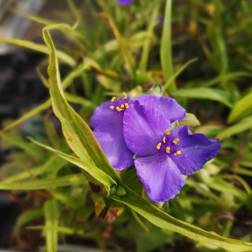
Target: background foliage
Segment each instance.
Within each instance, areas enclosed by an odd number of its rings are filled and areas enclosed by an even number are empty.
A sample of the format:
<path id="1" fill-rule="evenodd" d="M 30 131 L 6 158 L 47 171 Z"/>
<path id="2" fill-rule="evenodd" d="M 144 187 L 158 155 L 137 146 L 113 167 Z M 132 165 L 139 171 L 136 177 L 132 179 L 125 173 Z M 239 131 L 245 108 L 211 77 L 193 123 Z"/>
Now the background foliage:
<path id="1" fill-rule="evenodd" d="M 121 7 L 114 1 L 85 1 L 85 5 L 77 7 L 73 1 L 67 1 L 69 13 L 62 13 L 62 20 L 50 20 L 25 14 L 25 17 L 44 25 L 43 35 L 45 42 L 37 43 L 23 40 L 0 38 L 0 42 L 14 44 L 46 55 L 37 67 L 42 84 L 49 88 L 48 99 L 34 108 L 28 109 L 17 120 L 4 122 L 1 132 L 1 148 L 12 150 L 0 170 L 0 190 L 27 191 L 29 202 L 22 203 L 22 209 L 16 225 L 15 234 L 18 245 L 22 244 L 21 230 L 26 229 L 41 233 L 46 242 L 47 252 L 56 251 L 58 243 L 70 242 L 77 239 L 83 243 L 98 246 L 105 251 L 107 247 L 117 250 L 157 251 L 176 250 L 190 247 L 192 251 L 222 251 L 219 247 L 235 251 L 250 251 L 250 245 L 224 239 L 211 233 L 206 233 L 195 226 L 215 232 L 225 237 L 251 242 L 251 215 L 252 137 L 251 133 L 252 121 L 251 65 L 252 57 L 251 37 L 252 5 L 249 1 L 214 1 L 193 0 L 187 1 L 162 1 L 138 1 L 127 7 Z M 111 169 L 88 127 L 88 119 L 96 106 L 113 95 L 120 95 L 125 91 L 134 97 L 150 89 L 155 92 L 173 96 L 201 121 L 200 126 L 193 116 L 188 117 L 188 122 L 194 125 L 195 130 L 222 139 L 222 148 L 217 158 L 192 177 L 187 178 L 186 186 L 177 198 L 161 206 L 154 206 L 149 203 L 136 177 L 134 169 L 130 169 L 119 176 Z M 193 239 L 194 243 L 172 231 L 178 232 Z M 39 132 L 34 125 L 34 117 L 39 121 Z M 56 52 L 50 34 L 56 38 Z M 57 57 L 60 63 L 61 81 L 59 77 Z M 30 137 L 41 143 L 28 141 L 26 137 Z M 47 54 L 49 54 L 49 69 L 47 74 Z M 29 121 L 33 130 L 26 130 Z"/>

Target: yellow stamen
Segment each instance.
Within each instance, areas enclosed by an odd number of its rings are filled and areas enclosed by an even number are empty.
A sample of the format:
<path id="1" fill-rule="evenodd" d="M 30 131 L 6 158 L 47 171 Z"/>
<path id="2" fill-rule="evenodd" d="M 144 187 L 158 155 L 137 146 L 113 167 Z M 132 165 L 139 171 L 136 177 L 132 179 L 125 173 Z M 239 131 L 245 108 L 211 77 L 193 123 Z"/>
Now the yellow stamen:
<path id="1" fill-rule="evenodd" d="M 122 104 L 120 106 L 123 110 L 125 106 L 126 105 Z"/>
<path id="2" fill-rule="evenodd" d="M 170 135 L 170 130 L 168 129 L 166 129 L 165 132 L 166 135 Z"/>
<path id="3" fill-rule="evenodd" d="M 111 99 L 111 103 L 112 102 L 116 101 L 116 97 L 112 97 Z"/>
<path id="4" fill-rule="evenodd" d="M 111 105 L 109 107 L 110 110 L 114 110 L 115 106 Z"/>
<path id="5" fill-rule="evenodd" d="M 116 109 L 119 113 L 120 112 L 123 110 L 118 106 L 117 105 Z"/>
<path id="6" fill-rule="evenodd" d="M 181 155 L 182 153 L 182 151 L 181 150 L 177 150 L 175 153 L 175 155 Z"/>
<path id="7" fill-rule="evenodd" d="M 129 108 L 129 104 L 128 103 L 124 103 L 125 108 L 128 109 Z"/>
<path id="8" fill-rule="evenodd" d="M 156 147 L 157 150 L 160 150 L 161 148 L 162 143 L 161 142 L 157 144 Z"/>
<path id="9" fill-rule="evenodd" d="M 177 136 L 172 142 L 175 144 L 178 144 L 180 140 Z"/>
<path id="10" fill-rule="evenodd" d="M 168 155 L 171 151 L 171 149 L 168 145 L 165 149 L 165 151 Z"/>
<path id="11" fill-rule="evenodd" d="M 166 139 L 165 135 L 162 139 L 162 142 L 165 143 L 166 143 Z"/>

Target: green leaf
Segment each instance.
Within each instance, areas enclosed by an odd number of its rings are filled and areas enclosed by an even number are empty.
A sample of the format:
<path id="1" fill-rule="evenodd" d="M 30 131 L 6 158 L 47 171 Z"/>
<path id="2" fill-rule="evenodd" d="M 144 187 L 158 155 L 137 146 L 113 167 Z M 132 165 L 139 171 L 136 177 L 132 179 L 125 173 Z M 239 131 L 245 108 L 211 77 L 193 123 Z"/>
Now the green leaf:
<path id="1" fill-rule="evenodd" d="M 6 178 L 2 181 L 0 182 L 5 184 L 7 183 L 11 183 L 16 182 L 17 184 L 17 181 L 29 179 L 34 178 L 34 179 L 38 176 L 40 176 L 52 170 L 52 167 L 54 170 L 58 170 L 66 164 L 66 163 L 64 160 L 60 159 L 56 156 L 52 156 L 44 163 L 43 164 L 21 172 L 12 176 L 10 176 Z"/>
<path id="2" fill-rule="evenodd" d="M 15 227 L 15 233 L 18 233 L 19 229 L 23 226 L 43 216 L 43 212 L 41 208 L 38 209 L 25 211 L 18 217 Z"/>
<path id="3" fill-rule="evenodd" d="M 0 43 L 5 43 L 14 45 L 22 47 L 36 51 L 44 54 L 48 54 L 48 48 L 44 45 L 33 42 L 27 40 L 8 38 L 1 38 L 0 36 Z M 56 53 L 60 60 L 70 65 L 71 66 L 75 66 L 76 63 L 74 59 L 65 53 L 60 51 L 57 51 Z"/>
<path id="4" fill-rule="evenodd" d="M 78 185 L 86 183 L 86 179 L 85 176 L 81 176 L 80 174 L 76 175 L 70 175 L 62 177 L 55 178 L 49 179 L 35 179 L 27 181 L 12 182 L 4 183 L 0 182 L 0 190 L 49 190 L 54 189 L 58 187 L 62 187 L 69 186 Z"/>
<path id="5" fill-rule="evenodd" d="M 171 92 L 172 95 L 177 98 L 185 98 L 204 99 L 217 101 L 225 105 L 230 108 L 234 107 L 233 106 L 230 97 L 229 93 L 225 91 L 219 89 L 207 88 L 189 88 L 185 89 L 181 89 L 174 91 Z"/>
<path id="6" fill-rule="evenodd" d="M 200 228 L 190 224 L 182 221 L 173 217 L 161 210 L 157 207 L 149 203 L 136 194 L 127 187 L 127 194 L 122 197 L 112 195 L 113 199 L 129 207 L 155 225 L 163 229 L 179 233 L 188 237 L 196 241 L 201 243 L 201 245 L 207 245 L 211 244 L 213 246 L 220 247 L 225 249 L 229 251 L 239 252 L 240 251 L 252 251 L 252 244 L 245 242 L 233 239 L 229 239 L 221 236 L 213 232 L 208 232 Z"/>
<path id="7" fill-rule="evenodd" d="M 50 227 L 53 229 L 47 229 L 45 230 L 46 238 L 46 244 L 47 252 L 57 252 L 58 240 L 58 234 L 57 230 L 59 219 L 59 206 L 56 200 L 48 200 L 44 205 L 45 223 L 45 227 Z"/>
<path id="8" fill-rule="evenodd" d="M 246 130 L 248 130 L 252 128 L 252 116 L 245 118 L 238 123 L 233 125 L 234 126 L 229 127 L 221 132 L 217 137 L 221 139 L 223 139 L 228 138 L 232 136 L 240 133 Z"/>
<path id="9" fill-rule="evenodd" d="M 43 31 L 43 36 L 46 43 L 49 49 L 49 64 L 48 68 L 49 82 L 49 88 L 52 102 L 53 110 L 55 114 L 60 121 L 62 126 L 63 133 L 67 142 L 70 147 L 79 158 L 87 163 L 91 164 L 92 167 L 96 166 L 100 169 L 106 173 L 114 180 L 114 185 L 118 180 L 118 176 L 113 169 L 109 163 L 107 159 L 100 146 L 96 140 L 91 130 L 87 124 L 73 109 L 68 103 L 66 99 L 62 88 L 55 49 L 52 39 L 48 30 L 44 28 Z"/>
<path id="10" fill-rule="evenodd" d="M 150 52 L 152 40 L 154 35 L 153 32 L 156 25 L 159 11 L 160 3 L 160 1 L 155 1 L 153 12 L 151 16 L 147 30 L 147 36 L 145 40 L 144 40 L 142 52 L 140 61 L 139 68 L 142 71 L 146 71 L 147 66 Z"/>
<path id="11" fill-rule="evenodd" d="M 234 106 L 229 115 L 228 120 L 229 123 L 234 123 L 232 122 L 236 121 L 245 115 L 247 115 L 251 113 L 252 111 L 252 92 L 250 92 L 250 93 L 241 98 Z"/>
<path id="12" fill-rule="evenodd" d="M 131 76 L 133 76 L 134 64 L 134 62 L 133 57 L 131 53 L 128 49 L 126 45 L 125 41 L 118 29 L 112 17 L 107 13 L 104 12 L 99 15 L 104 18 L 105 18 L 109 25 L 118 43 L 118 45 L 121 51 L 121 53 L 125 62 L 125 64 Z"/>
<path id="13" fill-rule="evenodd" d="M 19 118 L 6 126 L 3 130 L 4 131 L 10 130 L 11 129 L 17 126 L 35 116 L 39 114 L 50 107 L 51 106 L 51 102 L 50 100 L 46 100 L 46 101 L 37 106 L 24 114 Z M 89 67 L 88 63 L 83 62 L 82 64 L 81 64 L 76 68 L 71 71 L 63 81 L 62 84 L 63 88 L 65 89 L 70 86 L 75 78 L 82 74 L 84 70 L 85 70 Z M 92 107 L 94 105 L 89 101 L 88 101 L 83 98 L 68 94 L 66 97 L 69 101 L 75 103 L 80 104 L 84 106 Z M 48 85 L 47 80 L 45 80 L 43 75 L 39 72 L 38 72 L 42 80 L 46 87 L 48 87 Z"/>
<path id="14" fill-rule="evenodd" d="M 198 60 L 195 58 L 190 60 L 184 64 L 172 75 L 167 80 L 163 88 L 164 93 L 166 91 L 168 91 L 169 87 L 175 80 L 178 75 L 180 75 L 180 73 L 184 71 L 188 66 Z"/>
<path id="15" fill-rule="evenodd" d="M 160 56 L 162 69 L 166 82 L 172 75 L 173 77 L 173 73 L 172 52 L 172 41 L 171 37 L 172 9 L 172 0 L 166 0 L 165 14 L 164 19 L 162 35 L 161 41 L 160 52 Z M 175 83 L 173 80 L 170 86 L 170 90 L 175 90 L 176 88 Z"/>
<path id="16" fill-rule="evenodd" d="M 11 129 L 22 123 L 27 120 L 31 118 L 45 110 L 49 108 L 51 104 L 50 100 L 47 100 L 29 111 L 21 116 L 20 118 L 9 124 L 2 130 L 5 131 L 6 131 Z"/>
<path id="17" fill-rule="evenodd" d="M 28 142 L 20 136 L 13 133 L 9 134 L 4 133 L 0 131 L 0 140 L 2 139 L 11 144 L 21 149 L 31 156 L 38 160 L 44 160 L 45 156 L 45 153 L 41 151 L 41 149 Z"/>
<path id="18" fill-rule="evenodd" d="M 63 159 L 79 167 L 89 174 L 95 179 L 105 186 L 108 190 L 114 183 L 114 180 L 108 175 L 100 169 L 99 169 L 91 163 L 83 159 L 79 159 L 79 158 L 65 153 L 55 149 L 43 144 L 36 141 L 32 139 L 33 143 L 34 143 L 40 146 L 57 155 Z"/>
<path id="19" fill-rule="evenodd" d="M 178 123 L 181 125 L 187 125 L 193 127 L 199 126 L 200 124 L 199 120 L 197 118 L 194 114 L 188 113 L 186 113 L 186 115 L 185 119 L 184 119 Z"/>

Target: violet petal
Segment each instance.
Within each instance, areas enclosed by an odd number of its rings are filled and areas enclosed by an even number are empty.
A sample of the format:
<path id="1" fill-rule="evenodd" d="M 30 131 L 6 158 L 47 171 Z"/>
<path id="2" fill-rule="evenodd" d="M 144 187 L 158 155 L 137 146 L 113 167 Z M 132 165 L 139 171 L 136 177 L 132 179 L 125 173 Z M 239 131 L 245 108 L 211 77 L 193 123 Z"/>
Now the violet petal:
<path id="1" fill-rule="evenodd" d="M 146 112 L 147 114 L 149 110 L 153 115 L 153 113 L 154 112 L 150 111 L 155 109 L 156 113 L 162 113 L 165 118 L 171 122 L 182 120 L 185 118 L 186 112 L 184 108 L 180 105 L 178 104 L 176 100 L 170 97 L 157 96 L 147 95 L 142 95 L 137 98 L 140 104 L 141 105 L 149 109 L 147 110 L 146 108 Z"/>
<path id="2" fill-rule="evenodd" d="M 164 128 L 169 128 L 170 124 L 169 120 L 165 119 L 163 115 L 157 111 L 150 106 L 141 106 L 137 101 L 130 106 L 130 108 L 125 111 L 123 121 L 123 130 L 126 143 L 129 148 L 132 152 L 138 156 L 143 156 L 155 154 L 157 150 L 155 146 L 160 140 L 160 139 L 164 133 Z"/>
<path id="3" fill-rule="evenodd" d="M 181 151 L 181 155 L 173 155 L 172 158 L 180 170 L 184 175 L 189 175 L 200 169 L 204 164 L 215 156 L 220 148 L 220 144 L 218 140 L 214 139 L 208 139 L 205 135 L 197 133 L 198 134 L 193 134 L 188 128 L 187 126 L 180 126 L 174 130 L 173 134 L 177 136 L 180 140 L 178 147 Z"/>
<path id="4" fill-rule="evenodd" d="M 184 177 L 179 170 L 174 162 L 168 156 L 164 155 L 157 154 L 155 155 L 146 157 L 142 157 L 135 160 L 135 163 L 137 174 L 144 185 L 144 186 L 149 197 L 155 202 L 163 202 L 173 198 L 179 193 L 181 189 L 184 185 Z"/>
<path id="5" fill-rule="evenodd" d="M 123 112 L 119 112 L 108 109 L 112 102 L 105 102 L 98 107 L 97 107 L 91 119 L 91 125 L 94 129 L 94 133 L 107 157 L 111 164 L 115 169 L 120 170 L 130 167 L 133 164 L 132 153 L 128 148 L 124 140 L 123 131 Z"/>

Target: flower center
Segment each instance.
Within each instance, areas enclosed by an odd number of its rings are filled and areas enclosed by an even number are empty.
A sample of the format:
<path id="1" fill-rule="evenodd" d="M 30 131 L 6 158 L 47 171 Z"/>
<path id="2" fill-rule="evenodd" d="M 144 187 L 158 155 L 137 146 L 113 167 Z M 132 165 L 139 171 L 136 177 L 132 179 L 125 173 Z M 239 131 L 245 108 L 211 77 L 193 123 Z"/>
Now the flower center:
<path id="1" fill-rule="evenodd" d="M 108 108 L 111 110 L 116 110 L 114 111 L 120 112 L 124 111 L 124 110 L 129 108 L 128 98 L 126 94 L 127 93 L 123 93 L 123 98 L 119 98 L 113 97 L 112 96 L 111 103 Z"/>
<path id="2" fill-rule="evenodd" d="M 175 138 L 171 136 L 171 131 L 168 129 L 166 129 L 164 135 L 161 140 L 161 141 L 156 144 L 156 149 L 159 151 L 165 152 L 166 154 L 171 155 L 178 155 L 182 154 L 182 152 L 179 148 L 179 144 L 180 140 L 178 137 L 175 137 Z"/>

